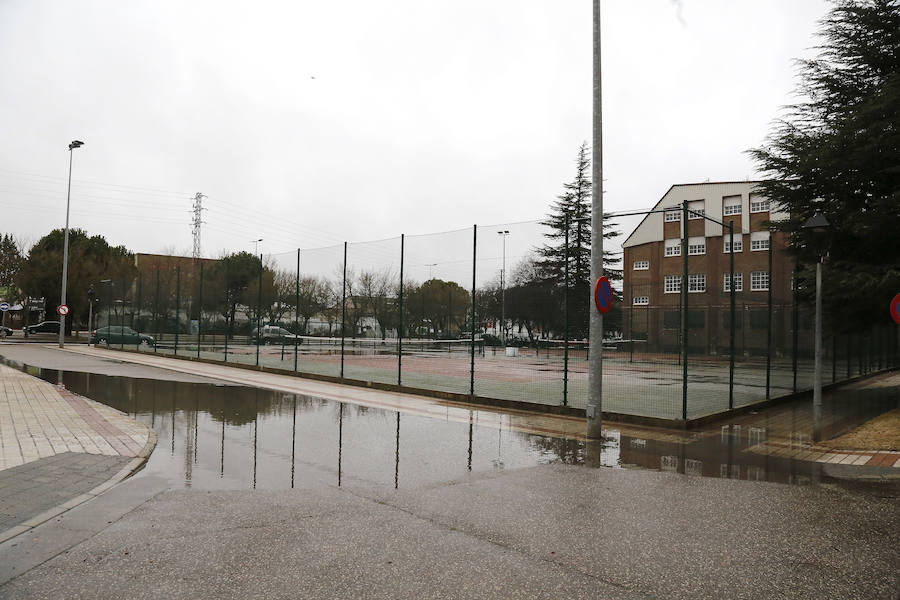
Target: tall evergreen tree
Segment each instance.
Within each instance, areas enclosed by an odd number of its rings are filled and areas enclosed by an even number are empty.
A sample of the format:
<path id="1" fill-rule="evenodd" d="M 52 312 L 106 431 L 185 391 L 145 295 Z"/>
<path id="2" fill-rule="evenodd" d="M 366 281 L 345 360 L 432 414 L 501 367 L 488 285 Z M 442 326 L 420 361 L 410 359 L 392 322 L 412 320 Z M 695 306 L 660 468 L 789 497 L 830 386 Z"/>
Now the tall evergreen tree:
<path id="1" fill-rule="evenodd" d="M 591 232 L 592 190 L 590 149 L 585 141 L 579 148 L 576 158 L 576 174 L 572 181 L 563 185 L 564 190 L 552 205 L 550 215 L 541 223 L 551 229 L 545 235 L 549 241 L 538 249 L 538 264 L 540 276 L 560 294 L 559 302 L 563 301 L 562 294 L 565 290 L 565 275 L 566 255 L 568 255 L 569 285 L 569 330 L 571 338 L 586 338 L 588 334 L 591 287 Z M 622 271 L 618 266 L 622 259 L 605 244 L 604 253 L 604 274 L 612 281 L 622 280 Z M 604 240 L 611 240 L 622 234 L 614 228 L 616 224 L 607 217 L 603 221 Z M 605 324 L 607 330 L 617 328 L 616 312 L 609 314 Z M 566 246 L 566 231 L 568 221 L 568 250 Z M 565 323 L 559 322 L 558 329 Z"/>
<path id="2" fill-rule="evenodd" d="M 766 195 L 791 217 L 774 225 L 792 236 L 791 250 L 802 267 L 798 290 L 808 300 L 814 289 L 814 265 L 818 257 L 810 233 L 801 227 L 816 210 L 821 210 L 831 225 L 825 236 L 830 256 L 823 270 L 826 314 L 849 330 L 887 320 L 887 304 L 900 288 L 900 163 L 900 2 L 896 0 L 838 0 L 821 24 L 822 45 L 816 58 L 799 62 L 801 79 L 799 89 L 804 101 L 788 107 L 786 117 L 777 124 L 763 147 L 749 151 L 766 177 L 761 186 Z"/>

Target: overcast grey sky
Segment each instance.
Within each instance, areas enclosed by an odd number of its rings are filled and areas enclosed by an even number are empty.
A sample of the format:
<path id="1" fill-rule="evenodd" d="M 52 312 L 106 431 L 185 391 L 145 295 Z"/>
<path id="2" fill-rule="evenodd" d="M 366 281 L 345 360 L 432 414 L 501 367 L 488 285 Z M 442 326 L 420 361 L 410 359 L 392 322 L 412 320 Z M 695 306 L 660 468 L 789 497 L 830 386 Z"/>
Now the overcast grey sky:
<path id="1" fill-rule="evenodd" d="M 0 229 L 32 241 L 64 223 L 69 140 L 86 142 L 75 154 L 71 224 L 138 251 L 191 250 L 190 196 L 205 193 L 203 254 L 216 257 L 223 250 L 253 250 L 252 238 L 265 238 L 260 250 L 271 253 L 331 244 L 542 218 L 564 182 L 572 178 L 577 147 L 591 136 L 591 2 L 587 0 L 427 0 L 280 2 L 56 1 L 0 0 Z M 816 23 L 829 8 L 825 0 L 608 0 L 603 2 L 604 174 L 610 211 L 652 206 L 673 183 L 754 178 L 754 168 L 744 151 L 762 142 L 781 106 L 792 101 L 796 58 L 810 55 Z"/>

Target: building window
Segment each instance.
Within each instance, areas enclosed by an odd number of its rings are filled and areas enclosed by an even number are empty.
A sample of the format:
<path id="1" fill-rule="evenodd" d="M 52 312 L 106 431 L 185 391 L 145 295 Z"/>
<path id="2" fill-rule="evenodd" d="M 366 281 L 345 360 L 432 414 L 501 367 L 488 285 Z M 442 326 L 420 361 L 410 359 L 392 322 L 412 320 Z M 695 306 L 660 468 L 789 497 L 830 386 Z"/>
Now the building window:
<path id="1" fill-rule="evenodd" d="M 681 240 L 676 238 L 677 239 L 665 239 L 665 256 L 681 256 Z"/>
<path id="2" fill-rule="evenodd" d="M 750 212 L 755 213 L 768 212 L 770 209 L 770 205 L 769 200 L 755 195 L 750 195 Z"/>
<path id="3" fill-rule="evenodd" d="M 735 234 L 733 237 L 734 251 L 735 253 L 742 252 L 742 234 Z M 723 245 L 724 253 L 731 253 L 732 249 L 732 242 L 731 240 L 732 236 L 726 233 L 723 237 L 724 241 Z"/>
<path id="4" fill-rule="evenodd" d="M 755 271 L 751 273 L 751 291 L 767 291 L 769 288 L 769 273 L 766 271 Z"/>
<path id="5" fill-rule="evenodd" d="M 734 273 L 735 289 L 736 292 L 742 292 L 742 273 Z M 724 280 L 723 289 L 726 293 L 731 291 L 730 282 L 730 273 L 724 273 Z"/>
<path id="6" fill-rule="evenodd" d="M 633 269 L 636 270 L 649 270 L 649 260 L 639 260 L 634 262 Z"/>
<path id="7" fill-rule="evenodd" d="M 700 255 L 705 254 L 706 249 L 705 238 L 703 237 L 691 237 L 688 241 L 688 255 Z"/>
<path id="8" fill-rule="evenodd" d="M 696 201 L 688 202 L 688 220 L 702 219 L 705 212 L 705 206 L 704 201 L 700 200 L 701 201 Z"/>
<path id="9" fill-rule="evenodd" d="M 689 274 L 688 279 L 688 291 L 692 293 L 706 292 L 706 274 Z"/>
<path id="10" fill-rule="evenodd" d="M 649 305 L 649 296 L 635 296 L 633 299 L 633 305 L 638 306 L 644 306 Z"/>
<path id="11" fill-rule="evenodd" d="M 666 210 L 664 214 L 664 222 L 679 222 L 681 219 L 681 210 Z"/>
<path id="12" fill-rule="evenodd" d="M 751 232 L 751 251 L 761 251 L 768 250 L 770 246 L 770 237 L 768 231 Z"/>
<path id="13" fill-rule="evenodd" d="M 681 293 L 681 283 L 682 277 L 679 275 L 665 275 L 664 280 L 664 293 Z"/>
<path id="14" fill-rule="evenodd" d="M 741 215 L 742 211 L 742 201 L 741 196 L 731 196 L 723 198 L 723 215 L 727 216 L 732 215 Z"/>

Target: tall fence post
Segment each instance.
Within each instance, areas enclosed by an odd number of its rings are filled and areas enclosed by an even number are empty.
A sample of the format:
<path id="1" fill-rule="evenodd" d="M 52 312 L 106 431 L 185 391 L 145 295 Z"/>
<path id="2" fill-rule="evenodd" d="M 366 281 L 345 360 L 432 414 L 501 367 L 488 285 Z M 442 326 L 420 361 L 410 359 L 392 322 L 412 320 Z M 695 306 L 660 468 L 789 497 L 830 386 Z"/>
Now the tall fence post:
<path id="1" fill-rule="evenodd" d="M 792 390 L 795 394 L 797 392 L 798 360 L 799 311 L 797 299 L 797 293 L 799 274 L 799 263 L 795 262 L 792 292 L 792 369 L 793 373 Z"/>
<path id="2" fill-rule="evenodd" d="M 297 252 L 296 283 L 295 316 L 294 323 L 295 336 L 294 353 L 294 372 L 298 372 L 298 348 L 300 340 L 299 320 L 300 300 L 300 268 L 301 252 L 298 247 Z"/>
<path id="3" fill-rule="evenodd" d="M 344 242 L 343 265 L 342 288 L 342 306 L 341 345 L 340 378 L 344 377 L 345 343 L 346 315 L 346 287 L 347 259 L 347 241 Z"/>
<path id="4" fill-rule="evenodd" d="M 688 295 L 689 291 L 688 254 L 688 205 L 686 199 L 682 204 L 682 225 L 683 229 L 682 250 L 683 263 L 682 286 L 682 340 L 682 420 L 687 421 L 688 364 L 688 334 L 689 330 L 688 319 Z"/>
<path id="5" fill-rule="evenodd" d="M 470 369 L 470 396 L 474 397 L 475 352 L 476 309 L 476 275 L 477 253 L 477 223 L 473 227 L 473 252 L 472 275 L 472 289 L 471 328 Z"/>
<path id="6" fill-rule="evenodd" d="M 176 269 L 176 296 L 175 319 L 174 346 L 174 354 L 177 355 L 179 336 L 180 305 L 180 292 L 181 268 L 179 264 Z"/>
<path id="7" fill-rule="evenodd" d="M 157 344 L 159 339 L 158 318 L 159 290 L 160 292 L 160 274 L 159 267 L 157 264 L 156 277 L 156 286 L 154 304 L 153 320 L 154 340 L 154 353 L 157 353 Z"/>
<path id="8" fill-rule="evenodd" d="M 563 382 L 563 397 L 562 402 L 563 406 L 568 406 L 568 370 L 569 348 L 569 257 L 568 253 L 569 249 L 569 215 L 566 211 L 565 218 L 564 261 L 564 359 Z"/>
<path id="9" fill-rule="evenodd" d="M 138 286 L 137 309 L 137 320 L 138 324 L 140 323 L 142 306 L 142 287 L 143 275 L 139 273 Z M 139 329 L 141 327 L 135 328 L 134 312 L 132 312 L 132 325 L 131 325 L 133 329 Z M 137 345 L 138 350 L 140 346 L 140 336 L 138 336 Z"/>
<path id="10" fill-rule="evenodd" d="M 729 375 L 729 409 L 734 409 L 734 377 L 735 355 L 735 297 L 736 289 L 734 275 L 734 221 L 732 218 L 729 222 L 730 247 L 729 258 L 729 264 L 730 272 L 729 276 L 730 304 L 730 320 Z M 742 323 L 742 330 L 747 325 Z"/>
<path id="11" fill-rule="evenodd" d="M 256 311 L 256 365 L 258 368 L 259 364 L 260 344 L 262 337 L 261 325 L 260 325 L 262 306 L 262 293 L 263 269 L 262 254 L 259 254 L 258 290 L 257 306 Z"/>
<path id="12" fill-rule="evenodd" d="M 204 268 L 202 259 L 198 259 L 199 263 L 199 279 L 198 302 L 198 323 L 197 346 L 197 357 L 199 360 L 201 353 L 200 349 L 202 338 L 202 322 L 203 300 Z"/>
<path id="13" fill-rule="evenodd" d="M 768 312 L 767 329 L 766 375 L 766 387 L 765 396 L 766 400 L 770 400 L 771 372 L 772 338 L 773 328 L 773 293 L 774 281 L 772 265 L 773 265 L 773 248 L 772 237 L 770 233 L 770 241 L 768 251 L 768 261 L 769 283 L 767 294 L 767 308 Z"/>
<path id="14" fill-rule="evenodd" d="M 403 302 L 404 298 L 403 294 L 404 278 L 405 237 L 405 234 L 401 234 L 400 268 L 399 293 L 398 346 L 398 363 L 397 386 L 402 385 L 402 357 L 403 335 Z"/>

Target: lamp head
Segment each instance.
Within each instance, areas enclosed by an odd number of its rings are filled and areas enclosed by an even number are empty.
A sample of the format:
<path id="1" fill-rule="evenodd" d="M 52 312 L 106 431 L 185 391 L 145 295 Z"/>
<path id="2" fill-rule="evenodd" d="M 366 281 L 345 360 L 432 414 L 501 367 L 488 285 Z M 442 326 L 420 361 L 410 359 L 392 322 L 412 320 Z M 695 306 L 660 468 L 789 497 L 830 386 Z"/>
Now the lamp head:
<path id="1" fill-rule="evenodd" d="M 84 144 L 83 142 L 78 140 L 73 140 L 69 145 L 69 149 L 72 150 L 80 147 Z"/>

